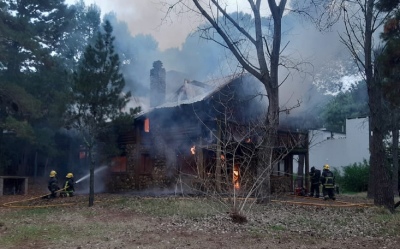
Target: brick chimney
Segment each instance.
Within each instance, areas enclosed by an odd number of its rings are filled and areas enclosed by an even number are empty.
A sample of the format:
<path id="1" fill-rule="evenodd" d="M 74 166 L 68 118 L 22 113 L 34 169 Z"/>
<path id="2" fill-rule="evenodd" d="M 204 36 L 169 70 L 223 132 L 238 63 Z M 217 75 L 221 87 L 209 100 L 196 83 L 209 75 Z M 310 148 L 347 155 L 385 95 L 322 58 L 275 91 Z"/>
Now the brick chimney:
<path id="1" fill-rule="evenodd" d="M 166 94 L 166 72 L 161 61 L 159 60 L 154 62 L 153 63 L 153 67 L 150 71 L 150 107 L 154 107 L 164 103 L 165 102 Z"/>

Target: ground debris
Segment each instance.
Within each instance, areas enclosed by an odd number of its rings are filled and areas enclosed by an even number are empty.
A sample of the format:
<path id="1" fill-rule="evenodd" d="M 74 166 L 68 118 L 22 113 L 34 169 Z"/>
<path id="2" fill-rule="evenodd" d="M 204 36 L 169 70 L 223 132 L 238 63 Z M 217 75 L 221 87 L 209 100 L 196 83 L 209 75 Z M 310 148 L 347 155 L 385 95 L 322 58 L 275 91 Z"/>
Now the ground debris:
<path id="1" fill-rule="evenodd" d="M 251 248 L 255 249 L 306 248 L 364 248 L 368 249 L 383 248 L 393 249 L 398 247 L 400 240 L 398 231 L 399 223 L 392 219 L 387 219 L 387 214 L 377 215 L 380 211 L 375 208 L 367 207 L 355 207 L 337 208 L 326 206 L 316 207 L 277 202 L 264 205 L 255 205 L 253 209 L 239 215 L 232 212 L 217 212 L 201 217 L 185 218 L 179 214 L 157 216 L 135 209 L 137 205 L 142 205 L 148 198 L 129 197 L 116 194 L 95 194 L 95 206 L 88 208 L 88 195 L 79 195 L 69 198 L 41 199 L 20 203 L 35 210 L 34 205 L 42 206 L 46 204 L 56 205 L 45 209 L 51 213 L 53 209 L 56 215 L 40 216 L 41 211 L 27 212 L 22 217 L 17 208 L 4 207 L 0 208 L 0 217 L 16 217 L 0 220 L 0 240 L 3 236 L 8 238 L 17 239 L 19 234 L 12 229 L 21 225 L 28 227 L 36 225 L 45 227 L 40 232 L 36 232 L 38 240 L 27 244 L 16 244 L 5 248 L 9 249 L 24 248 L 28 249 L 39 248 L 189 248 Z M 66 236 L 62 233 L 61 237 L 58 241 L 48 233 L 53 232 L 54 225 L 72 233 Z M 1 204 L 18 198 L 0 198 Z M 28 199 L 33 196 L 18 196 L 20 200 Z M 122 203 L 131 202 L 135 203 L 133 207 Z M 162 199 L 157 199 L 155 203 L 161 203 Z M 359 200 L 354 201 L 366 202 L 364 199 Z M 62 206 L 67 203 L 74 204 Z"/>

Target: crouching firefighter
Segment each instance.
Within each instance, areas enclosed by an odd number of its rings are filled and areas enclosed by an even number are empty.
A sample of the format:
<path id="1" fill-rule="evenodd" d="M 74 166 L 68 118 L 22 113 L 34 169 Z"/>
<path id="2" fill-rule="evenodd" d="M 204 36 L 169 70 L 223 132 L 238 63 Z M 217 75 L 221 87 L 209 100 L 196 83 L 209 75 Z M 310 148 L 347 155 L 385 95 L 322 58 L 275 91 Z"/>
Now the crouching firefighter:
<path id="1" fill-rule="evenodd" d="M 335 200 L 336 199 L 334 193 L 335 182 L 335 178 L 333 172 L 330 171 L 330 166 L 327 164 L 325 164 L 323 168 L 323 171 L 321 177 L 321 183 L 323 187 L 323 190 L 324 200 L 326 200 L 329 198 L 333 200 Z"/>
<path id="2" fill-rule="evenodd" d="M 60 188 L 59 189 L 58 183 L 57 176 L 56 178 L 57 172 L 53 170 L 52 170 L 49 175 L 48 186 L 48 190 L 52 193 L 48 195 L 47 198 L 53 198 L 57 197 L 57 192 L 58 192 Z"/>
<path id="3" fill-rule="evenodd" d="M 73 175 L 72 173 L 68 173 L 66 176 L 65 184 L 64 185 L 63 192 L 60 194 L 64 197 L 72 197 L 74 194 L 75 189 L 74 188 L 74 184 L 75 184 L 74 180 Z"/>

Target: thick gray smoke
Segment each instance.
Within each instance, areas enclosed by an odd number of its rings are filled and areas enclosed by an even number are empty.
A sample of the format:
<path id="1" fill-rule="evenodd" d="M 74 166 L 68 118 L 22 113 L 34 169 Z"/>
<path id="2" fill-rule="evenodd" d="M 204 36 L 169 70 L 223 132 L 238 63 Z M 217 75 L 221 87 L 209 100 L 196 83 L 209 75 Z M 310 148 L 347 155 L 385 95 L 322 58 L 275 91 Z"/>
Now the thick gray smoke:
<path id="1" fill-rule="evenodd" d="M 168 17 L 165 12 L 166 6 L 161 3 L 173 1 L 130 1 L 126 0 L 106 1 L 99 0 L 95 1 L 85 0 L 86 4 L 95 3 L 101 8 L 105 18 L 110 20 L 114 28 L 116 48 L 123 62 L 123 71 L 129 89 L 137 99 L 147 96 L 149 89 L 149 71 L 154 61 L 161 60 L 167 71 L 171 71 L 184 73 L 191 80 L 205 81 L 208 79 L 229 74 L 237 73 L 237 63 L 230 53 L 217 44 L 200 38 L 198 34 L 187 35 L 191 32 L 195 31 L 200 22 L 195 15 L 171 13 Z M 297 110 L 308 109 L 310 105 L 326 99 L 322 96 L 315 96 L 317 91 L 333 94 L 345 89 L 351 81 L 356 81 L 360 79 L 353 77 L 356 71 L 347 50 L 339 40 L 338 33 L 343 33 L 343 27 L 339 24 L 333 26 L 329 32 L 319 32 L 313 24 L 306 21 L 297 15 L 290 13 L 283 18 L 283 36 L 282 45 L 286 47 L 283 53 L 288 67 L 296 65 L 296 69 L 288 72 L 282 67 L 280 78 L 286 79 L 281 88 L 282 108 L 293 108 L 299 101 L 303 104 Z M 247 1 L 235 1 L 235 4 L 227 2 L 227 11 L 240 10 L 249 13 Z M 67 0 L 66 3 L 74 3 L 76 0 Z M 184 82 L 172 82 L 177 85 Z M 130 103 L 132 107 L 136 103 Z"/>
<path id="2" fill-rule="evenodd" d="M 345 47 L 340 43 L 337 31 L 320 33 L 311 23 L 297 21 L 297 17 L 286 15 L 283 22 L 283 45 L 288 44 L 283 53 L 287 66 L 296 66 L 295 70 L 286 70 L 282 66 L 280 78 L 285 80 L 281 86 L 281 109 L 290 109 L 292 113 L 308 110 L 314 105 L 326 99 L 325 93 L 335 93 L 343 89 L 350 82 L 344 78 L 355 74 L 355 69 Z M 131 36 L 127 24 L 118 20 L 116 14 L 108 14 L 104 17 L 109 19 L 113 25 L 116 38 L 116 48 L 124 62 L 124 74 L 128 86 L 135 96 L 147 96 L 149 89 L 149 72 L 154 61 L 161 60 L 168 73 L 173 70 L 175 77 L 180 72 L 192 80 L 205 81 L 210 78 L 221 77 L 235 72 L 237 63 L 227 51 L 217 44 L 203 40 L 196 34 L 187 36 L 185 43 L 179 48 L 172 48 L 161 51 L 155 38 L 149 35 L 141 35 Z M 168 83 L 178 86 L 184 82 L 178 82 L 182 77 L 177 76 L 177 81 Z M 292 109 L 297 103 L 301 103 L 300 107 Z"/>
<path id="3" fill-rule="evenodd" d="M 127 88 L 131 90 L 137 101 L 130 103 L 129 107 L 141 105 L 143 109 L 147 108 L 145 99 L 149 92 L 149 72 L 154 61 L 161 60 L 167 72 L 167 87 L 172 92 L 182 84 L 184 79 L 203 81 L 235 73 L 240 69 L 236 60 L 232 57 L 231 53 L 217 44 L 200 38 L 198 33 L 188 35 L 190 31 L 195 31 L 200 20 L 183 21 L 188 15 L 181 15 L 180 20 L 160 20 L 165 16 L 160 16 L 162 6 L 154 2 L 137 2 L 133 4 L 129 1 L 120 0 L 110 4 L 105 1 L 96 1 L 104 12 L 113 9 L 113 13 L 104 14 L 104 18 L 110 20 L 114 29 L 116 50 L 119 54 L 123 65 L 123 71 L 127 84 Z M 282 47 L 286 47 L 282 52 L 282 61 L 291 71 L 282 66 L 280 70 L 281 88 L 281 110 L 290 110 L 282 116 L 308 115 L 306 113 L 313 113 L 333 95 L 348 88 L 351 83 L 355 83 L 361 79 L 345 46 L 340 42 L 338 34 L 343 33 L 343 25 L 339 23 L 331 27 L 330 32 L 321 32 L 310 22 L 305 21 L 297 15 L 290 13 L 283 17 Z M 176 47 L 166 46 L 166 39 Z M 183 28 L 182 22 L 190 23 Z M 238 13 L 237 16 L 245 16 L 245 13 Z M 179 26 L 180 32 L 175 28 Z M 125 22 L 120 20 L 130 20 Z"/>

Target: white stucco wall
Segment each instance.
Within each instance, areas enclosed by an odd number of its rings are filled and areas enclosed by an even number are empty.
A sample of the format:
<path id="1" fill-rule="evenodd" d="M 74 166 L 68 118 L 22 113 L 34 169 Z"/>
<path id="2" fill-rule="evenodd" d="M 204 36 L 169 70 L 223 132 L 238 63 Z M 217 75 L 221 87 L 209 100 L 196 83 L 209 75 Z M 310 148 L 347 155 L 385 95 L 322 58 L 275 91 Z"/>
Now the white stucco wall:
<path id="1" fill-rule="evenodd" d="M 357 119 L 346 119 L 346 138 L 347 142 L 346 142 L 348 154 L 348 162 L 352 163 L 357 162 L 362 162 L 364 159 L 369 160 L 370 155 L 369 148 L 369 118 L 359 118 Z"/>
<path id="2" fill-rule="evenodd" d="M 369 160 L 369 149 L 368 126 L 368 118 L 358 118 L 354 119 L 346 119 L 346 134 L 332 133 L 328 131 L 318 130 L 313 130 L 309 131 L 310 144 L 309 153 L 309 163 L 310 167 L 314 166 L 318 169 L 322 169 L 323 165 L 327 163 L 328 164 L 339 169 L 343 166 L 358 162 L 361 162 L 365 159 Z"/>

